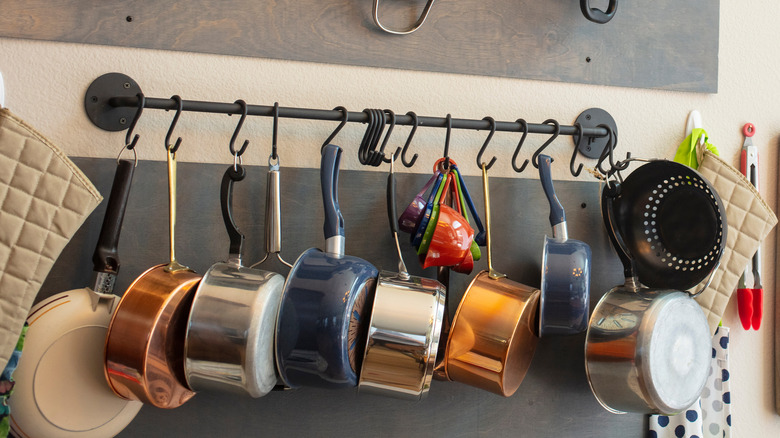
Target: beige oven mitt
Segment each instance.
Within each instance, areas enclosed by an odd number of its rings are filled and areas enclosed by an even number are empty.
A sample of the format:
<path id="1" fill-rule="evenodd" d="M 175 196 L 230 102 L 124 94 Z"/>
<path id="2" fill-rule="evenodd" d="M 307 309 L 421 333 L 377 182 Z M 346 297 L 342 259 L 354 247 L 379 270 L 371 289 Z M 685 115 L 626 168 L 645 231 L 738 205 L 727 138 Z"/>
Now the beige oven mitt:
<path id="1" fill-rule="evenodd" d="M 0 108 L 0 371 L 4 368 L 17 343 L 27 315 L 41 285 L 61 251 L 86 218 L 102 200 L 101 195 L 88 179 L 60 149 L 6 109 Z"/>
<path id="2" fill-rule="evenodd" d="M 702 157 L 699 161 L 698 171 L 715 187 L 725 206 L 728 226 L 726 247 L 720 261 L 720 267 L 714 275 L 711 284 L 696 298 L 707 316 L 711 331 L 715 332 L 729 301 L 742 273 L 760 244 L 777 223 L 777 217 L 763 199 L 752 184 L 736 169 L 710 151 L 697 148 Z"/>

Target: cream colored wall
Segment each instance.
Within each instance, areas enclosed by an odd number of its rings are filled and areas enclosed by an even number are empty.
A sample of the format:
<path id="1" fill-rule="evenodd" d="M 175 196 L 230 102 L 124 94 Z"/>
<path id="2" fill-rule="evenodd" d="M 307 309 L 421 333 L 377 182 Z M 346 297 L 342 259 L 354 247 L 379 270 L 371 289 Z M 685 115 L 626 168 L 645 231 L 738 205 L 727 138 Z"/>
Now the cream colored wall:
<path id="1" fill-rule="evenodd" d="M 368 107 L 387 108 L 403 113 L 412 109 L 420 115 L 443 116 L 450 111 L 456 118 L 481 118 L 490 114 L 498 120 L 514 120 L 519 117 L 538 123 L 551 116 L 568 125 L 584 109 L 596 106 L 611 112 L 620 130 L 619 152 L 631 151 L 637 157 L 671 157 L 681 139 L 688 111 L 700 109 L 711 141 L 736 165 L 742 140 L 741 127 L 746 122 L 755 123 L 762 162 L 762 193 L 775 210 L 780 127 L 779 30 L 780 3 L 773 0 L 746 0 L 739 2 L 721 0 L 719 92 L 712 95 L 367 68 L 95 46 L 29 41 L 0 38 L 0 69 L 6 80 L 6 105 L 74 156 L 114 157 L 123 145 L 124 134 L 101 132 L 86 119 L 83 108 L 84 91 L 91 81 L 101 74 L 114 71 L 126 73 L 138 81 L 147 96 L 164 97 L 179 93 L 184 99 L 230 101 L 241 98 L 250 103 L 298 107 L 331 108 L 341 104 L 356 112 Z M 774 408 L 773 362 L 775 237 L 772 233 L 764 246 L 765 323 L 759 332 L 741 330 L 733 302 L 723 322 L 732 329 L 731 355 L 733 412 L 735 437 L 780 437 L 780 419 Z M 184 113 L 176 133 L 184 137 L 180 158 L 186 161 L 231 163 L 227 145 L 236 117 Z M 335 124 L 283 119 L 280 123 L 279 152 L 283 166 L 318 167 L 317 149 Z M 146 111 L 136 130 L 143 136 L 138 148 L 141 159 L 164 160 L 163 139 L 172 114 L 161 111 Z M 245 163 L 264 164 L 270 151 L 270 118 L 249 118 L 241 134 L 251 140 Z M 467 174 L 479 173 L 473 157 L 485 133 L 453 131 L 450 154 Z M 443 129 L 420 129 L 411 149 L 423 155 L 413 172 L 426 172 L 443 150 Z M 490 152 L 498 151 L 499 159 L 491 175 L 515 177 L 508 160 L 519 136 L 501 132 L 495 136 Z M 559 161 L 552 167 L 555 179 L 571 179 L 566 166 L 572 146 L 569 139 L 562 137 L 547 150 Z M 353 152 L 362 137 L 363 127 L 352 123 L 339 137 L 337 142 Z M 391 146 L 401 145 L 409 128 L 398 127 Z M 544 140 L 539 136 L 528 136 L 526 155 Z M 356 154 L 349 153 L 342 167 L 358 169 Z M 521 177 L 535 177 L 534 171 L 526 171 Z"/>

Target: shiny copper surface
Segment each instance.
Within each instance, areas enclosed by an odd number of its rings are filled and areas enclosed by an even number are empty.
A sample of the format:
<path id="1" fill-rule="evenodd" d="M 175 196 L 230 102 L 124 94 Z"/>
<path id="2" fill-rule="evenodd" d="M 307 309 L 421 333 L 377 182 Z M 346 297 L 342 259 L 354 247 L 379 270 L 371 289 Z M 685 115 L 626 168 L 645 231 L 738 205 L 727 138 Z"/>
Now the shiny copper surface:
<path id="1" fill-rule="evenodd" d="M 158 265 L 146 271 L 132 283 L 123 296 L 111 320 L 106 341 L 105 362 L 105 371 L 108 382 L 115 393 L 123 398 L 140 401 L 162 408 L 175 408 L 189 400 L 194 394 L 186 385 L 184 373 L 184 343 L 189 313 L 196 286 L 202 277 L 190 270 L 178 270 L 170 272 L 166 269 L 169 265 Z"/>
<path id="2" fill-rule="evenodd" d="M 540 294 L 539 290 L 504 278 L 492 279 L 487 271 L 482 271 L 473 280 L 463 297 L 453 321 L 447 347 L 445 367 L 447 376 L 452 380 L 457 381 L 504 396 L 511 396 L 519 387 L 529 367 L 534 354 L 538 339 L 534 332 L 534 327 Z"/>

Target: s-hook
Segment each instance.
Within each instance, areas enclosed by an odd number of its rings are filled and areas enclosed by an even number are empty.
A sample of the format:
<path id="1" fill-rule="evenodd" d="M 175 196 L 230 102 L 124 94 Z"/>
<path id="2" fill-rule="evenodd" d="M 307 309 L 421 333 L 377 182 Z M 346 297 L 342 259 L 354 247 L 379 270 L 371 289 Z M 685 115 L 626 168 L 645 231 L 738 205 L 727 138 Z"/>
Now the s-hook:
<path id="1" fill-rule="evenodd" d="M 142 114 L 145 104 L 145 97 L 143 93 L 137 93 L 138 101 L 138 105 L 137 110 L 133 119 L 130 125 L 126 134 L 125 141 L 125 148 L 129 150 L 133 150 L 140 137 L 137 133 L 133 138 L 133 133 L 136 125 Z"/>
<path id="2" fill-rule="evenodd" d="M 401 158 L 403 165 L 408 168 L 412 167 L 416 161 L 418 157 L 417 153 L 414 154 L 411 160 L 407 162 L 406 155 L 407 151 L 419 125 L 418 117 L 415 112 L 410 111 L 405 114 L 412 118 L 413 122 L 412 128 L 403 147 Z"/>
<path id="3" fill-rule="evenodd" d="M 608 132 L 608 143 L 597 163 L 597 170 L 608 177 L 617 172 L 618 174 L 618 178 L 622 179 L 619 172 L 626 169 L 632 161 L 630 151 L 626 155 L 626 159 L 615 163 L 614 160 L 614 148 L 616 147 L 617 139 L 617 134 L 613 131 L 611 127 L 605 124 L 598 125 L 598 127 L 605 128 Z M 608 158 L 610 166 L 609 170 L 605 171 L 602 166 L 603 162 Z"/>
<path id="4" fill-rule="evenodd" d="M 534 153 L 532 157 L 532 162 L 535 168 L 539 168 L 539 156 L 543 150 L 547 148 L 558 136 L 560 132 L 560 124 L 556 120 L 552 119 L 548 119 L 543 122 L 543 124 L 554 124 L 554 131 L 553 135 L 538 148 Z"/>
<path id="5" fill-rule="evenodd" d="M 443 169 L 448 170 L 450 166 L 449 149 L 450 141 L 452 126 L 452 119 L 451 114 L 448 113 L 445 118 L 446 124 L 446 131 L 445 144 L 444 149 L 443 156 L 445 160 L 443 164 Z"/>
<path id="6" fill-rule="evenodd" d="M 343 113 L 343 118 L 339 124 L 331 134 L 327 138 L 323 143 L 321 147 L 321 153 L 327 145 L 331 143 L 331 142 L 347 123 L 349 120 L 349 113 L 347 109 L 343 106 L 338 106 L 333 109 L 339 111 Z"/>
<path id="7" fill-rule="evenodd" d="M 364 109 L 363 112 L 367 114 L 369 118 L 367 128 L 358 151 L 358 157 L 361 164 L 375 166 L 379 166 L 383 161 L 384 156 L 382 152 L 375 150 L 385 126 L 385 115 L 384 111 L 376 109 Z"/>
<path id="8" fill-rule="evenodd" d="M 374 131 L 376 127 L 376 113 L 371 109 L 364 109 L 363 112 L 367 114 L 368 120 L 365 132 L 358 149 L 358 156 L 360 164 L 367 164 L 367 159 L 366 157 L 369 146 L 368 146 L 372 140 L 374 135 Z"/>
<path id="9" fill-rule="evenodd" d="M 182 137 L 178 137 L 175 143 L 175 145 L 171 146 L 171 139 L 173 131 L 183 110 L 183 104 L 182 100 L 179 95 L 175 95 L 170 98 L 175 101 L 177 105 L 177 109 L 172 122 L 166 135 L 165 139 L 165 143 L 166 151 L 172 154 L 175 154 L 179 147 L 182 141 Z"/>
<path id="10" fill-rule="evenodd" d="M 490 132 L 487 137 L 480 149 L 478 154 L 476 160 L 478 167 L 482 167 L 483 165 L 482 156 L 496 131 L 496 122 L 494 118 L 487 116 L 481 120 L 487 120 L 490 124 Z M 493 165 L 497 159 L 494 155 L 488 164 L 486 164 L 486 169 L 490 169 Z"/>
<path id="11" fill-rule="evenodd" d="M 515 171 L 519 173 L 523 171 L 526 167 L 529 162 L 529 159 L 525 159 L 525 160 L 521 166 L 517 166 L 516 161 L 519 154 L 521 148 L 524 143 L 529 132 L 528 123 L 523 119 L 521 118 L 516 120 L 516 123 L 519 123 L 523 132 L 522 136 L 517 145 L 512 158 L 512 166 Z"/>
<path id="12" fill-rule="evenodd" d="M 574 177 L 578 177 L 582 171 L 583 165 L 581 162 L 575 171 L 574 165 L 576 157 L 578 153 L 578 149 L 576 145 L 574 146 L 570 162 L 570 172 Z M 580 123 L 576 122 L 572 125 L 577 129 L 578 133 L 578 138 L 582 137 L 582 127 Z"/>
<path id="13" fill-rule="evenodd" d="M 383 157 L 383 161 L 392 165 L 392 161 L 397 159 L 402 150 L 399 146 L 393 154 L 392 153 L 392 158 L 387 158 L 384 153 L 385 148 L 396 123 L 396 118 L 395 114 L 392 110 L 386 109 L 385 112 L 389 114 L 390 120 L 390 125 L 385 135 L 384 139 L 380 148 L 380 153 L 381 151 Z"/>
<path id="14" fill-rule="evenodd" d="M 362 151 L 363 163 L 371 166 L 378 167 L 383 162 L 384 154 L 376 149 L 378 145 L 385 128 L 387 115 L 383 110 L 377 109 L 368 110 L 374 114 L 374 125 L 367 143 L 363 147 Z"/>
<path id="15" fill-rule="evenodd" d="M 232 136 L 230 141 L 229 148 L 232 155 L 237 158 L 241 156 L 245 151 L 249 144 L 249 140 L 245 140 L 241 147 L 237 152 L 235 149 L 235 143 L 239 133 L 247 116 L 248 112 L 248 108 L 246 102 L 240 99 L 233 103 L 241 105 L 241 116 Z"/>
<path id="16" fill-rule="evenodd" d="M 274 160 L 278 160 L 277 149 L 278 127 L 279 111 L 279 107 L 278 102 L 274 102 L 273 119 L 272 142 L 272 152 L 269 158 L 269 163 Z"/>

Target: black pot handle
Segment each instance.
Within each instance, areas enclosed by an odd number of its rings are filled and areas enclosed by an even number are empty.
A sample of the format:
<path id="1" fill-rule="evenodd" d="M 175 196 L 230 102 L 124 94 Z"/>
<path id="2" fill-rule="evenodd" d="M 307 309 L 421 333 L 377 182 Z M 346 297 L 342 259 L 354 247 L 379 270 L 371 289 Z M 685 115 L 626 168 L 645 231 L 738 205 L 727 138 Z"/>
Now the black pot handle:
<path id="1" fill-rule="evenodd" d="M 134 161 L 124 160 L 119 160 L 108 200 L 107 206 L 98 241 L 93 257 L 93 268 L 95 272 L 116 275 L 120 265 L 118 254 L 118 243 L 129 196 L 135 165 Z"/>
<path id="2" fill-rule="evenodd" d="M 580 0 L 580 4 L 583 15 L 589 20 L 596 23 L 603 24 L 607 23 L 613 18 L 616 11 L 618 0 L 609 0 L 609 4 L 606 12 L 599 9 L 590 7 L 590 0 Z"/>
<path id="3" fill-rule="evenodd" d="M 339 207 L 338 198 L 338 182 L 339 168 L 342 149 L 338 146 L 331 144 L 325 146 L 322 153 L 321 168 L 321 186 L 325 218 L 323 230 L 326 241 L 326 247 L 325 252 L 339 256 L 344 254 L 344 220 Z"/>
<path id="4" fill-rule="evenodd" d="M 388 175 L 387 182 L 386 194 L 387 206 L 388 206 L 387 210 L 391 231 L 393 234 L 397 234 L 398 230 L 397 223 L 397 219 L 396 200 L 395 196 L 396 184 L 396 180 L 393 172 Z"/>
<path id="5" fill-rule="evenodd" d="M 555 229 L 555 226 L 566 222 L 565 211 L 555 192 L 551 172 L 551 167 L 552 157 L 543 154 L 539 156 L 539 172 L 541 184 L 550 206 L 550 210 L 549 221 L 551 226 Z"/>
<path id="6" fill-rule="evenodd" d="M 604 186 L 602 193 L 602 215 L 608 236 L 624 267 L 624 275 L 626 279 L 632 278 L 636 278 L 636 272 L 635 263 L 623 239 L 615 217 L 614 205 L 614 199 L 620 195 L 621 186 L 613 182 Z"/>
<path id="7" fill-rule="evenodd" d="M 222 179 L 220 191 L 221 210 L 224 223 L 230 240 L 229 255 L 229 262 L 234 262 L 240 264 L 242 248 L 245 237 L 240 231 L 233 220 L 232 209 L 233 187 L 234 182 L 240 181 L 244 179 L 246 175 L 245 169 L 239 164 L 235 165 L 231 165 L 225 172 Z"/>

